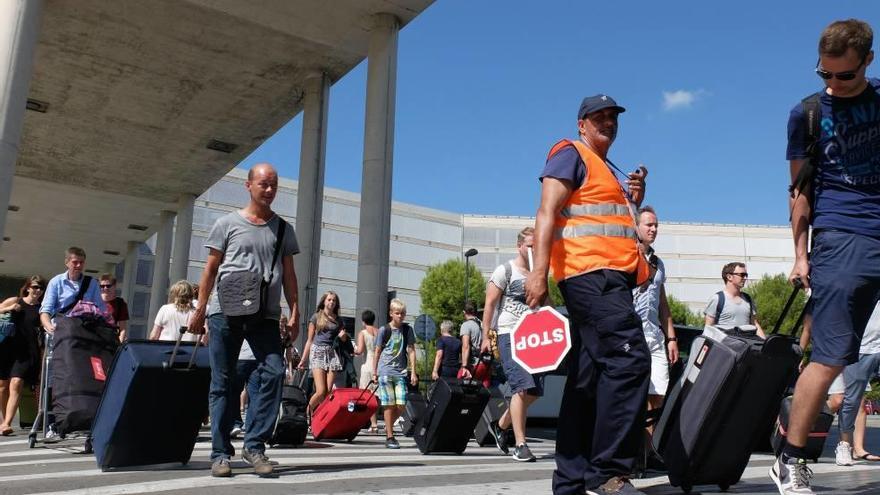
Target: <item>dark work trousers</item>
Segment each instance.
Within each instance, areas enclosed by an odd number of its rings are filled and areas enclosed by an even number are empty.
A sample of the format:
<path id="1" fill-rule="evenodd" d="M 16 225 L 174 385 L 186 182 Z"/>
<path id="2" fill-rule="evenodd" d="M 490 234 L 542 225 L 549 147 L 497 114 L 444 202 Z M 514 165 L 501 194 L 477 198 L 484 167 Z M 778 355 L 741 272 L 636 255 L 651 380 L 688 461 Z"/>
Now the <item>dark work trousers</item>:
<path id="1" fill-rule="evenodd" d="M 644 336 L 640 319 L 634 311 L 631 288 L 634 284 L 631 275 L 616 270 L 599 270 L 567 279 L 559 284 L 569 315 L 573 348 L 568 357 L 569 368 L 558 419 L 556 451 L 556 469 L 553 476 L 553 491 L 555 495 L 581 494 L 602 484 L 613 476 L 630 476 L 643 434 L 651 363 L 651 357 Z"/>

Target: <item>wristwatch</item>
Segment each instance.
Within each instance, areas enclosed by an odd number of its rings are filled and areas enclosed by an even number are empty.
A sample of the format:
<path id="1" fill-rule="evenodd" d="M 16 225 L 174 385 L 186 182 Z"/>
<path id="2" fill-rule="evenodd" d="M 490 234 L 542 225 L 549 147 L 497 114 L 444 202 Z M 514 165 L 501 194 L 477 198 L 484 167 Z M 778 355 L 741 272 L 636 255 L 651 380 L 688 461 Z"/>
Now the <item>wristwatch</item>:
<path id="1" fill-rule="evenodd" d="M 667 337 L 666 340 L 667 344 L 669 342 L 677 342 L 677 337 Z"/>

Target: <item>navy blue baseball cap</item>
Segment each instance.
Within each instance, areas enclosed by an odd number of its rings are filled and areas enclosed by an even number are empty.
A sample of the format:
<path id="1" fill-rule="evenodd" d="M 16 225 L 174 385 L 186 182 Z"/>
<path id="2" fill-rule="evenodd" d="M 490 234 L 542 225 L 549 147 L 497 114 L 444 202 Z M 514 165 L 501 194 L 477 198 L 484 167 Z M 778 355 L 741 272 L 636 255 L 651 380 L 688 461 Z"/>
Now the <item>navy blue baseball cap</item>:
<path id="1" fill-rule="evenodd" d="M 625 108 L 618 105 L 612 97 L 602 94 L 592 96 L 588 96 L 583 99 L 578 112 L 578 120 L 582 120 L 586 115 L 608 108 L 614 108 L 620 113 L 625 112 Z"/>

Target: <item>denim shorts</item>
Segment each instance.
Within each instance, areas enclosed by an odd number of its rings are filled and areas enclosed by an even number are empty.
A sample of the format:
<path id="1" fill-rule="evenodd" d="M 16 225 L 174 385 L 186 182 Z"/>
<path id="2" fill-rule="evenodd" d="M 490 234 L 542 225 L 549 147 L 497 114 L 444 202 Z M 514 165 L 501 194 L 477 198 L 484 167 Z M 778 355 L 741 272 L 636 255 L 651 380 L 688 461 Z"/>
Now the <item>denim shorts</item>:
<path id="1" fill-rule="evenodd" d="M 529 373 L 512 358 L 510 339 L 510 334 L 498 334 L 498 348 L 500 349 L 502 365 L 507 381 L 512 393 L 526 392 L 529 395 L 540 397 L 543 396 L 544 374 L 533 375 Z"/>
<path id="2" fill-rule="evenodd" d="M 812 361 L 833 366 L 844 366 L 858 361 L 860 344 L 868 320 L 880 296 L 880 239 L 862 235 L 832 230 L 822 230 L 815 235 L 810 260 L 810 283 L 812 290 L 809 307 L 812 318 Z"/>

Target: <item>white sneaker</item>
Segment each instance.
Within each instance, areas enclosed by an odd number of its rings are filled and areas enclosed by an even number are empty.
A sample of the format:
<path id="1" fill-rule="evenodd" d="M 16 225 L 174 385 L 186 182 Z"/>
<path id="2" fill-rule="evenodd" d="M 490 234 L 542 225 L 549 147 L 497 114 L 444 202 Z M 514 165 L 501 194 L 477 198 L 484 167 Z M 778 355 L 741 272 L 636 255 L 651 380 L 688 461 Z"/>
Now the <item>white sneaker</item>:
<path id="1" fill-rule="evenodd" d="M 56 432 L 53 426 L 50 426 L 47 430 L 44 439 L 44 443 L 57 443 L 62 440 L 62 436 Z"/>
<path id="2" fill-rule="evenodd" d="M 236 439 L 241 437 L 244 432 L 244 430 L 240 427 L 234 427 L 231 431 L 230 436 L 231 438 Z"/>
<path id="3" fill-rule="evenodd" d="M 839 466 L 853 466 L 852 448 L 849 443 L 841 441 L 838 444 L 835 450 L 836 460 L 836 464 Z"/>
<path id="4" fill-rule="evenodd" d="M 775 460 L 770 470 L 770 477 L 776 485 L 779 491 L 780 495 L 814 495 L 814 492 L 811 488 L 811 481 L 813 474 L 811 470 L 806 464 L 806 459 L 792 459 L 787 463 L 782 463 L 782 455 Z"/>

